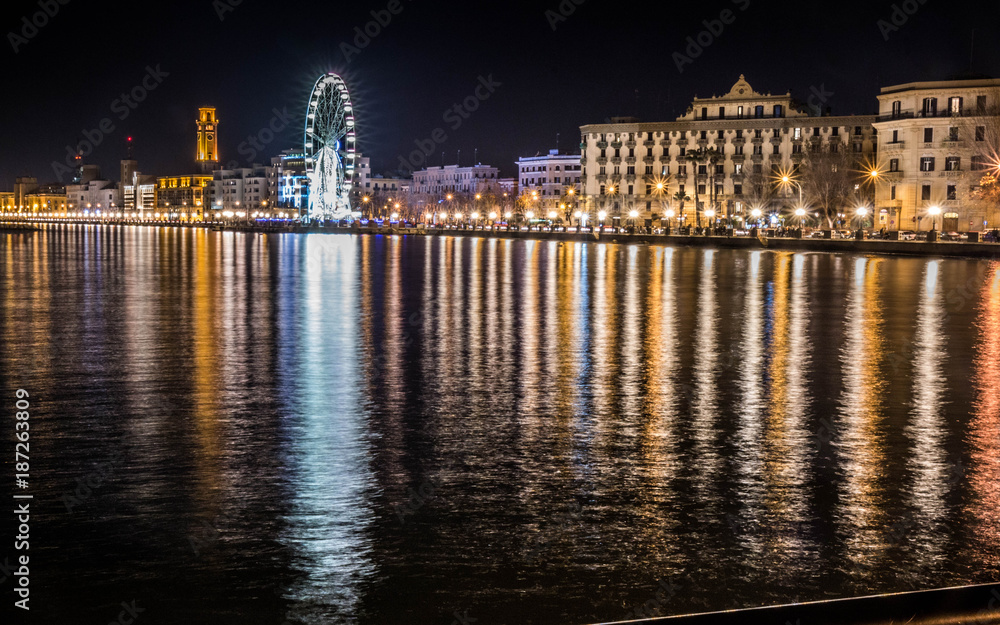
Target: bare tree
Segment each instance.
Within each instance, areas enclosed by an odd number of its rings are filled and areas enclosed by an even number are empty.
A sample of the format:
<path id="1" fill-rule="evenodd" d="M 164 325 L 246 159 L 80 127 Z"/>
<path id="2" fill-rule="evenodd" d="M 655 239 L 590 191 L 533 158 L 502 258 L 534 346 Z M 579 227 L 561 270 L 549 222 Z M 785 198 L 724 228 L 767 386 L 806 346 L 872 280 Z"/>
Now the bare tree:
<path id="1" fill-rule="evenodd" d="M 800 169 L 799 181 L 808 202 L 826 219 L 828 226 L 832 228 L 837 215 L 847 207 L 853 207 L 860 199 L 862 177 L 860 173 L 862 165 L 855 155 L 844 149 L 844 146 L 835 143 L 809 152 Z"/>

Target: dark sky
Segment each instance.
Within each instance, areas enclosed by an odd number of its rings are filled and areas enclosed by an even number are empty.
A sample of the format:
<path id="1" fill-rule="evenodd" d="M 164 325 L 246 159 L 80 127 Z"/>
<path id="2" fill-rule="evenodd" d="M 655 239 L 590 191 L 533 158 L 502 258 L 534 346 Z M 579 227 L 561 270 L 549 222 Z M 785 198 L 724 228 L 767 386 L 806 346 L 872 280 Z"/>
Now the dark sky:
<path id="1" fill-rule="evenodd" d="M 102 142 L 86 160 L 101 165 L 105 175 L 115 180 L 126 137 L 133 136 L 141 171 L 160 175 L 193 172 L 195 120 L 198 106 L 213 105 L 219 110 L 222 160 L 246 164 L 252 153 L 247 137 L 280 122 L 273 111 L 288 111 L 288 124 L 254 159 L 265 164 L 278 151 L 301 143 L 304 109 L 315 78 L 325 70 L 342 73 L 352 90 L 358 118 L 359 148 L 372 159 L 375 172 L 392 170 L 438 127 L 448 136 L 429 158 L 430 165 L 455 162 L 458 149 L 466 166 L 478 148 L 478 160 L 513 176 L 515 158 L 555 147 L 556 133 L 561 133 L 561 148 L 576 148 L 580 126 L 623 114 L 651 121 L 673 120 L 694 97 L 725 93 L 743 72 L 755 90 L 808 98 L 813 88 L 824 91 L 835 114 L 872 113 L 878 87 L 912 81 L 943 79 L 970 72 L 1000 76 L 1000 50 L 995 39 L 1000 3 L 932 0 L 897 3 L 899 29 L 880 28 L 879 19 L 891 24 L 895 3 L 877 0 L 791 4 L 758 0 L 638 3 L 603 0 L 551 0 L 535 2 L 464 2 L 400 0 L 401 11 L 349 62 L 341 48 L 389 1 L 239 0 L 148 2 L 96 0 L 41 0 L 59 8 L 32 36 L 11 44 L 11 33 L 21 36 L 24 21 L 41 10 L 37 1 L 4 2 L 2 60 L 4 92 L 0 100 L 0 189 L 10 189 L 16 175 L 34 175 L 42 181 L 56 181 L 52 161 L 65 162 L 67 145 L 78 145 L 85 129 Z M 726 9 L 733 11 L 733 21 L 681 73 L 672 58 Z M 500 84 L 456 130 L 442 117 L 449 108 L 474 93 L 481 76 Z M 142 84 L 148 66 L 169 74 L 132 110 L 113 105 L 120 95 Z M 557 13 L 574 11 L 552 29 L 547 11 Z M 114 127 L 109 133 L 93 132 L 106 117 Z M 969 59 L 973 29 L 978 29 L 974 57 Z"/>

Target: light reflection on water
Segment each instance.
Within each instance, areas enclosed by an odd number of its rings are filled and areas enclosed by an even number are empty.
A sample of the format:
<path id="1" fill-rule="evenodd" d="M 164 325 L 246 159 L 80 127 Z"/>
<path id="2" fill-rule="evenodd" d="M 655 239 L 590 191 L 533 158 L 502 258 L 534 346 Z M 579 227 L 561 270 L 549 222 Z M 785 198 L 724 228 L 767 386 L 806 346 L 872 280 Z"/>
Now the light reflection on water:
<path id="1" fill-rule="evenodd" d="M 661 580 L 683 587 L 664 610 L 673 613 L 993 580 L 1000 569 L 1000 270 L 991 262 L 457 238 L 249 235 L 167 229 L 69 228 L 1 239 L 0 371 L 5 393 L 22 386 L 38 394 L 32 432 L 39 446 L 39 587 L 52 598 L 49 610 L 100 619 L 125 597 L 146 597 L 152 622 L 320 623 L 452 622 L 455 609 L 485 623 L 618 620 L 653 596 Z M 82 476 L 120 452 L 122 470 L 69 515 L 59 499 Z"/>

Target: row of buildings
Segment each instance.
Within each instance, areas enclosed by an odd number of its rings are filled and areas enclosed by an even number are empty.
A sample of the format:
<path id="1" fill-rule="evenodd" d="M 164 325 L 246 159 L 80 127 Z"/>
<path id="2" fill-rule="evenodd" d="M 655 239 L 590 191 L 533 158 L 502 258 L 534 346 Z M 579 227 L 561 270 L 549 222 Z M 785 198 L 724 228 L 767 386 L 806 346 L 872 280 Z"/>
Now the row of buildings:
<path id="1" fill-rule="evenodd" d="M 979 230 L 1000 225 L 995 205 L 981 199 L 983 175 L 1000 167 L 1000 80 L 982 79 L 910 83 L 881 89 L 877 114 L 833 116 L 799 104 L 791 95 L 759 94 L 742 75 L 725 95 L 694 99 L 684 114 L 673 121 L 645 122 L 632 118 L 613 118 L 607 123 L 581 126 L 580 152 L 569 154 L 554 150 L 516 160 L 517 178 L 502 178 L 498 168 L 486 165 L 430 167 L 396 179 L 373 174 L 368 157 L 356 159 L 353 206 L 368 214 L 408 211 L 415 216 L 449 211 L 473 201 L 572 220 L 581 213 L 597 217 L 694 224 L 704 216 L 738 223 L 762 215 L 775 220 L 801 207 L 815 213 L 800 171 L 816 154 L 843 155 L 844 162 L 865 164 L 858 177 L 867 176 L 869 224 L 886 229 L 927 229 L 938 214 L 945 230 Z M 143 175 L 130 153 L 122 162 L 118 182 L 102 178 L 98 167 L 78 162 L 76 177 L 70 185 L 42 185 L 32 177 L 17 178 L 13 192 L 0 192 L 0 211 L 70 216 L 109 214 L 201 221 L 221 214 L 295 217 L 306 212 L 309 186 L 302 150 L 286 150 L 266 164 L 226 170 L 219 165 L 217 111 L 207 106 L 198 110 L 195 173 L 170 176 Z"/>

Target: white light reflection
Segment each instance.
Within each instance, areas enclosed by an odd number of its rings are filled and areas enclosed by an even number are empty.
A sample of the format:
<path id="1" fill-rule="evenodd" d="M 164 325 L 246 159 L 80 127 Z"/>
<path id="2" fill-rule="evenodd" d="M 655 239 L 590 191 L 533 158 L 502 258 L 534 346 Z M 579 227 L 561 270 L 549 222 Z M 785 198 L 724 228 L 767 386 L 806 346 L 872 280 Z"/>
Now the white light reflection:
<path id="1" fill-rule="evenodd" d="M 359 587 L 375 570 L 370 557 L 370 527 L 374 515 L 370 499 L 375 486 L 369 464 L 368 428 L 357 364 L 359 360 L 357 330 L 359 285 L 355 237 L 311 236 L 306 239 L 309 262 L 303 263 L 297 310 L 282 318 L 289 319 L 288 340 L 295 344 L 284 372 L 289 415 L 285 419 L 285 447 L 290 509 L 281 538 L 293 555 L 292 565 L 301 574 L 284 596 L 291 601 L 290 618 L 312 622 L 321 615 L 358 613 Z"/>

